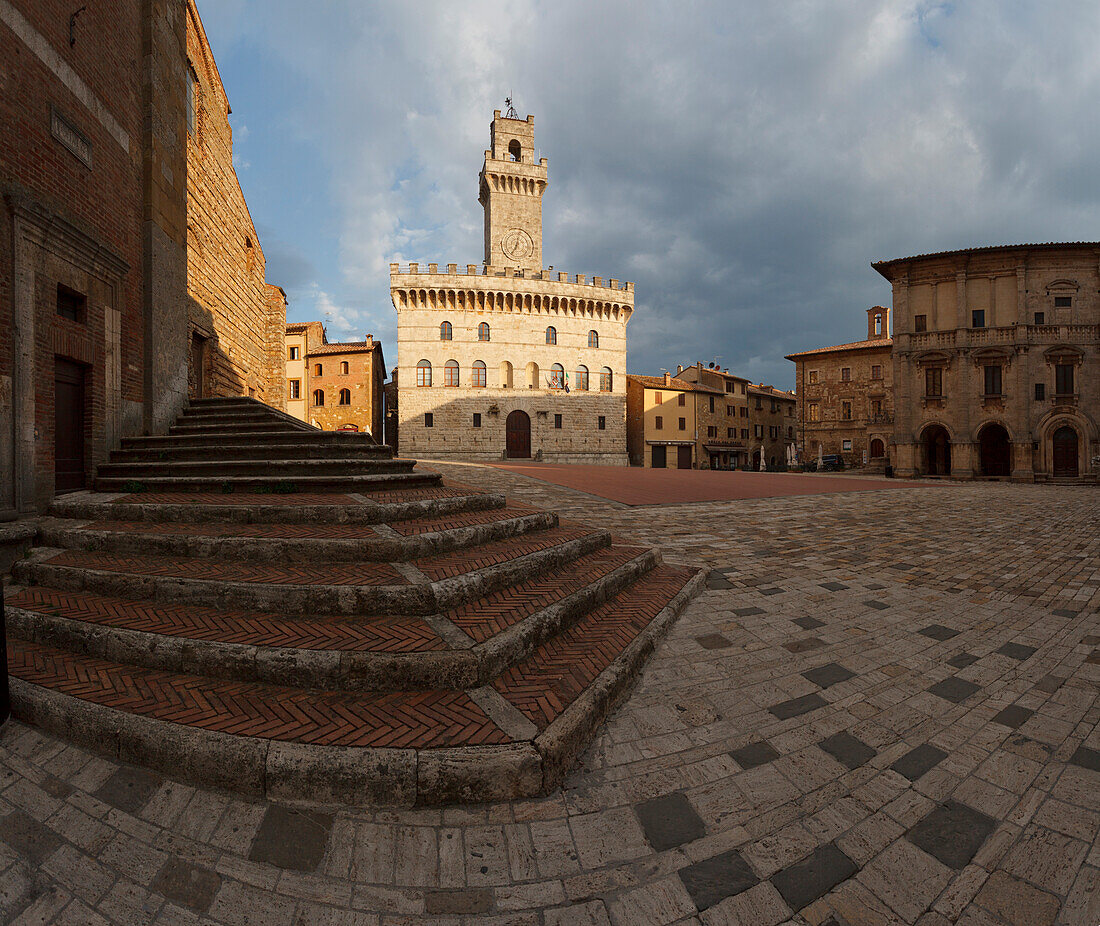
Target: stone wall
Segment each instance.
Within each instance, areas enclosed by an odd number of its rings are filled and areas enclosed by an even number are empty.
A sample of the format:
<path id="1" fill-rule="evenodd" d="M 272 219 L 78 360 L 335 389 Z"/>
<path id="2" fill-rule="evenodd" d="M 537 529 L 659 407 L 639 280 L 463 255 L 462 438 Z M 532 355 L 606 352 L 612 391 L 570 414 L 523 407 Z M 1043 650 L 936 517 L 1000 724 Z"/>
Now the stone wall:
<path id="1" fill-rule="evenodd" d="M 382 443 L 382 383 L 384 372 L 381 347 L 373 342 L 366 342 L 362 345 L 348 343 L 345 350 L 338 350 L 342 345 L 329 343 L 321 353 L 310 353 L 307 360 L 308 374 L 308 416 L 306 420 L 324 430 L 337 430 L 353 424 L 358 431 L 370 434 Z M 340 404 L 340 393 L 346 389 L 350 395 L 348 404 Z M 324 405 L 315 404 L 315 394 L 319 389 L 324 395 Z"/>
<path id="2" fill-rule="evenodd" d="M 748 407 L 750 426 L 750 450 L 757 469 L 759 459 L 756 455 L 762 449 L 766 466 L 773 469 L 785 467 L 787 462 L 787 447 L 797 446 L 796 415 L 797 402 L 794 396 L 771 387 L 750 386 L 748 390 Z"/>

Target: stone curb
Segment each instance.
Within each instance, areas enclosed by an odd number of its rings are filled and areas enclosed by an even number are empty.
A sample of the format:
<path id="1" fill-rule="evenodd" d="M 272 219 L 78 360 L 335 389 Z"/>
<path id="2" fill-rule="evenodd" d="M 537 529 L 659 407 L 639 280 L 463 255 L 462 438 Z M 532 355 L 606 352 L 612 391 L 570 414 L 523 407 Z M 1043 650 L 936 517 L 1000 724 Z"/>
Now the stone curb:
<path id="1" fill-rule="evenodd" d="M 120 477 L 97 477 L 94 484 L 97 492 L 127 492 L 130 482 L 141 482 L 149 492 L 158 490 L 182 492 L 199 491 L 220 492 L 227 486 L 237 490 L 245 491 L 281 485 L 287 481 L 284 476 L 211 476 L 147 477 L 137 480 Z M 410 488 L 439 487 L 442 481 L 440 475 L 415 472 L 365 475 L 297 476 L 294 481 L 298 489 L 308 491 L 329 491 L 341 493 L 379 488 Z"/>
<path id="2" fill-rule="evenodd" d="M 236 477 L 261 476 L 286 479 L 343 476 L 390 475 L 412 472 L 416 461 L 391 458 L 371 459 L 348 457 L 307 459 L 286 458 L 280 459 L 231 459 L 223 457 L 218 450 L 217 455 L 207 454 L 206 459 L 178 461 L 114 461 L 100 465 L 97 470 L 99 479 L 116 479 L 121 478 L 137 480 L 154 477 L 168 479 L 217 478 L 223 481 Z"/>

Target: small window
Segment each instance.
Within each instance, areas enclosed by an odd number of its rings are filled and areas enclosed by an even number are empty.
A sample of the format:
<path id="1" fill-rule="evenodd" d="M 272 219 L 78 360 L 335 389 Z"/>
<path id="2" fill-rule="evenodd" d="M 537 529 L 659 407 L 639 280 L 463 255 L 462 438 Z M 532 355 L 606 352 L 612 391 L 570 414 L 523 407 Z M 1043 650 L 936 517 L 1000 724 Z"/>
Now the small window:
<path id="1" fill-rule="evenodd" d="M 686 419 L 681 416 L 678 420 L 678 428 L 681 432 L 686 430 Z"/>
<path id="2" fill-rule="evenodd" d="M 319 376 L 323 376 L 323 368 L 322 364 L 318 363 L 314 365 L 314 375 Z"/>
<path id="3" fill-rule="evenodd" d="M 810 370 L 809 373 L 809 384 L 817 384 L 818 380 L 819 372 L 816 370 Z"/>
<path id="4" fill-rule="evenodd" d="M 299 359 L 299 354 L 300 348 L 297 346 L 292 346 L 288 348 L 288 359 L 292 361 Z"/>
<path id="5" fill-rule="evenodd" d="M 871 380 L 882 380 L 882 369 L 881 365 L 875 365 L 871 366 Z"/>
<path id="6" fill-rule="evenodd" d="M 453 331 L 452 324 L 448 321 L 443 321 L 440 326 L 440 340 L 445 340 L 449 341 L 453 339 Z"/>
<path id="7" fill-rule="evenodd" d="M 852 404 L 850 401 L 842 402 L 842 420 L 852 420 Z"/>
<path id="8" fill-rule="evenodd" d="M 424 414 L 424 428 L 434 428 L 434 414 L 429 412 Z"/>
<path id="9" fill-rule="evenodd" d="M 1034 324 L 1037 326 L 1045 325 L 1045 312 L 1039 311 L 1034 313 Z"/>
<path id="10" fill-rule="evenodd" d="M 319 389 L 313 391 L 313 406 L 324 406 L 325 402 L 324 391 Z"/>
<path id="11" fill-rule="evenodd" d="M 552 365 L 550 373 L 550 387 L 559 389 L 564 388 L 565 382 L 564 377 L 565 377 L 563 365 L 557 363 Z"/>
<path id="12" fill-rule="evenodd" d="M 747 440 L 749 436 L 749 432 L 747 428 L 742 428 L 740 432 L 741 439 Z"/>
<path id="13" fill-rule="evenodd" d="M 1002 369 L 1000 365 L 986 365 L 984 368 L 984 394 L 987 396 L 1000 396 L 1002 393 Z"/>
<path id="14" fill-rule="evenodd" d="M 655 416 L 655 430 L 663 430 L 663 416 Z"/>
<path id="15" fill-rule="evenodd" d="M 736 434 L 736 428 L 727 428 L 727 439 L 731 439 L 735 438 Z"/>
<path id="16" fill-rule="evenodd" d="M 591 329 L 588 334 L 588 348 L 599 348 L 599 337 L 597 331 Z"/>
<path id="17" fill-rule="evenodd" d="M 472 369 L 472 373 L 471 382 L 473 387 L 486 387 L 487 383 L 487 368 L 485 363 L 479 360 L 474 362 Z"/>
<path id="18" fill-rule="evenodd" d="M 473 428 L 480 429 L 482 426 L 482 417 L 481 413 L 473 413 L 472 420 L 473 418 Z"/>
<path id="19" fill-rule="evenodd" d="M 732 417 L 734 413 L 734 407 L 727 404 L 727 409 L 726 413 L 727 417 Z"/>
<path id="20" fill-rule="evenodd" d="M 789 438 L 793 438 L 793 427 L 788 427 L 787 430 L 787 437 Z"/>
<path id="21" fill-rule="evenodd" d="M 460 379 L 459 370 L 460 370 L 458 362 L 452 359 L 447 361 L 445 365 L 444 387 L 458 387 Z"/>
<path id="22" fill-rule="evenodd" d="M 350 367 L 349 366 L 349 362 L 345 361 L 341 363 L 341 374 L 345 375 L 349 374 Z"/>
<path id="23" fill-rule="evenodd" d="M 846 439 L 842 441 L 842 449 L 845 451 L 852 451 L 852 439 Z"/>
<path id="24" fill-rule="evenodd" d="M 196 92 L 197 76 L 192 67 L 188 64 L 186 76 L 186 116 L 188 133 L 192 135 L 195 134 L 196 124 Z"/>
<path id="25" fill-rule="evenodd" d="M 755 400 L 755 406 L 756 410 L 762 410 L 762 397 L 757 396 Z"/>
<path id="26" fill-rule="evenodd" d="M 600 378 L 600 392 L 611 392 L 613 389 L 613 375 L 611 370 L 608 366 L 601 369 Z"/>
<path id="27" fill-rule="evenodd" d="M 1072 308 L 1072 296 L 1054 296 L 1054 308 Z"/>
<path id="28" fill-rule="evenodd" d="M 754 438 L 759 439 L 763 439 L 763 425 L 753 425 Z"/>
<path id="29" fill-rule="evenodd" d="M 984 328 L 986 324 L 985 319 L 985 310 L 972 310 L 972 328 Z"/>
<path id="30" fill-rule="evenodd" d="M 663 393 L 660 391 L 655 391 L 654 396 L 654 403 L 658 405 L 663 404 Z"/>
<path id="31" fill-rule="evenodd" d="M 742 382 L 741 387 L 741 395 L 745 395 L 747 391 L 747 384 Z"/>
<path id="32" fill-rule="evenodd" d="M 918 333 L 927 331 L 927 315 L 922 314 L 914 316 L 914 331 Z"/>
<path id="33" fill-rule="evenodd" d="M 925 397 L 942 397 L 942 368 L 936 367 L 926 369 Z"/>
<path id="34" fill-rule="evenodd" d="M 815 422 L 820 421 L 820 406 L 816 403 L 811 403 L 809 406 L 808 417 L 811 422 Z"/>
<path id="35" fill-rule="evenodd" d="M 589 369 L 584 365 L 579 365 L 576 374 L 575 389 L 586 392 L 589 388 Z"/>
<path id="36" fill-rule="evenodd" d="M 686 395 L 687 394 L 683 393 L 678 394 L 677 402 L 678 406 L 683 407 L 686 405 Z"/>
<path id="37" fill-rule="evenodd" d="M 770 400 L 770 413 L 775 414 L 778 410 L 777 402 L 774 400 Z"/>
<path id="38" fill-rule="evenodd" d="M 509 142 L 508 149 L 510 159 L 514 162 L 521 162 L 521 146 L 519 140 L 514 139 Z"/>
<path id="39" fill-rule="evenodd" d="M 339 405 L 346 406 L 351 404 L 351 393 L 350 389 L 344 388 L 339 391 Z"/>
<path id="40" fill-rule="evenodd" d="M 552 325 L 546 328 L 545 337 L 545 343 L 548 345 L 557 345 L 557 334 L 556 330 Z"/>
<path id="41" fill-rule="evenodd" d="M 419 387 L 430 387 L 432 384 L 432 370 L 431 363 L 426 360 L 420 360 L 417 365 L 417 380 L 416 385 Z"/>
<path id="42" fill-rule="evenodd" d="M 598 430 L 606 430 L 606 420 L 604 416 L 598 416 Z"/>
<path id="43" fill-rule="evenodd" d="M 1055 366 L 1056 390 L 1056 394 L 1060 396 L 1068 396 L 1074 394 L 1074 366 L 1070 364 L 1058 364 Z"/>
<path id="44" fill-rule="evenodd" d="M 708 438 L 717 438 L 717 427 L 713 426 L 708 426 L 707 433 Z"/>
<path id="45" fill-rule="evenodd" d="M 82 294 L 59 284 L 57 288 L 57 298 L 56 311 L 57 315 L 77 323 L 83 323 L 85 317 L 86 303 L 86 297 Z"/>
<path id="46" fill-rule="evenodd" d="M 1045 401 L 1045 383 L 1036 383 L 1034 389 L 1035 401 Z"/>
<path id="47" fill-rule="evenodd" d="M 562 414 L 554 414 L 554 429 L 562 429 L 562 424 L 563 418 Z"/>
<path id="48" fill-rule="evenodd" d="M 483 322 L 478 325 L 478 340 L 486 342 L 490 341 L 490 327 L 488 323 Z"/>
<path id="49" fill-rule="evenodd" d="M 748 410 L 747 406 L 742 406 L 739 410 L 739 417 L 748 417 Z"/>
<path id="50" fill-rule="evenodd" d="M 877 399 L 873 399 L 871 402 L 871 407 L 872 415 L 877 417 L 877 416 L 881 415 L 882 408 L 882 404 L 881 400 Z"/>
<path id="51" fill-rule="evenodd" d="M 288 380 L 288 398 L 290 399 L 297 400 L 301 398 L 300 389 L 301 384 L 300 380 Z"/>
<path id="52" fill-rule="evenodd" d="M 714 396 L 709 396 L 709 410 L 712 414 L 715 410 L 715 400 Z"/>
<path id="53" fill-rule="evenodd" d="M 841 382 L 850 382 L 851 378 L 851 368 L 842 368 L 841 373 Z"/>

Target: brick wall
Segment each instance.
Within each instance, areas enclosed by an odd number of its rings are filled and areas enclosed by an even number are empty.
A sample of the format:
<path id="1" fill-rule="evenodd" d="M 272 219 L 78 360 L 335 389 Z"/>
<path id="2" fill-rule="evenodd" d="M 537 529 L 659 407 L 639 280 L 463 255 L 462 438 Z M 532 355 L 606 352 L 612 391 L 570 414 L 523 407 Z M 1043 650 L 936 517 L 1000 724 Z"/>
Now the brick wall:
<path id="1" fill-rule="evenodd" d="M 345 352 L 332 351 L 330 346 L 323 354 L 310 354 L 307 359 L 308 377 L 308 391 L 303 393 L 308 404 L 307 421 L 325 430 L 337 430 L 347 425 L 354 425 L 357 430 L 371 434 L 378 442 L 382 443 L 382 395 L 381 388 L 383 368 L 380 346 L 375 345 L 368 349 L 351 347 Z M 314 393 L 319 390 L 324 393 L 324 405 L 316 405 Z M 346 405 L 339 404 L 342 390 L 347 390 L 349 401 Z M 319 366 L 322 372 L 319 376 L 316 371 Z M 347 363 L 347 373 L 342 371 Z"/>

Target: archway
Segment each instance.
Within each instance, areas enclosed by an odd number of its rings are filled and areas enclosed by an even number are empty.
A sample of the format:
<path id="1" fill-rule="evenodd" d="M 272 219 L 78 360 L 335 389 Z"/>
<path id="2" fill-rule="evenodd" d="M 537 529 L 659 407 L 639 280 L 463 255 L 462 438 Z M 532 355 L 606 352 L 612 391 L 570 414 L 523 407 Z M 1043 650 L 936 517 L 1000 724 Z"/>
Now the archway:
<path id="1" fill-rule="evenodd" d="M 885 456 L 885 448 L 883 440 L 875 438 L 871 440 L 869 448 L 869 456 L 873 459 L 881 458 Z"/>
<path id="2" fill-rule="evenodd" d="M 530 458 L 531 436 L 531 427 L 529 415 L 521 410 L 513 410 L 506 418 L 506 454 L 508 458 Z"/>
<path id="3" fill-rule="evenodd" d="M 1009 436 L 1005 428 L 999 424 L 992 423 L 984 426 L 979 434 L 980 467 L 982 476 L 993 476 L 998 477 L 1009 476 L 1011 471 L 1011 446 Z"/>
<path id="4" fill-rule="evenodd" d="M 1053 463 L 1053 477 L 1075 477 L 1079 475 L 1078 451 L 1078 436 L 1076 431 L 1068 425 L 1063 425 L 1056 430 L 1052 437 Z"/>
<path id="5" fill-rule="evenodd" d="M 925 475 L 942 476 L 950 474 L 951 464 L 951 458 L 950 437 L 945 428 L 939 425 L 932 425 L 925 429 L 923 436 L 923 442 L 925 462 Z"/>

